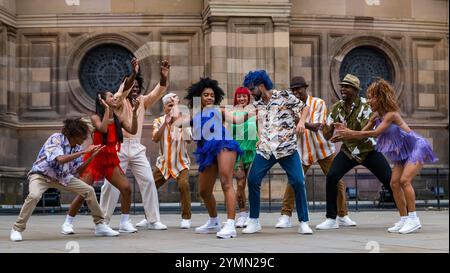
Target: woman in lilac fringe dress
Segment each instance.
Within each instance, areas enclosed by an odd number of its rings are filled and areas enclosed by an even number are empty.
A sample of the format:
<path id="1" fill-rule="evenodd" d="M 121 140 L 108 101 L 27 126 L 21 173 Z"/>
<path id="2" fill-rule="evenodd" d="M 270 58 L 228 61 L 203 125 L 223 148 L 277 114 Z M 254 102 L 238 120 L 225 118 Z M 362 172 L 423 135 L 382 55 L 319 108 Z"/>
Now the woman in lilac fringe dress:
<path id="1" fill-rule="evenodd" d="M 376 149 L 384 154 L 394 165 L 392 172 L 391 185 L 395 201 L 400 213 L 400 220 L 387 230 L 389 232 L 405 234 L 413 232 L 421 228 L 421 224 L 419 219 L 416 214 L 415 197 L 415 193 L 412 184 L 413 178 L 418 174 L 425 163 L 433 163 L 438 160 L 434 154 L 429 143 L 421 136 L 412 131 L 402 118 L 399 112 L 400 110 L 392 86 L 383 79 L 379 79 L 370 85 L 367 91 L 367 97 L 372 110 L 375 112 L 365 127 L 360 131 L 351 131 L 342 124 L 336 124 L 337 131 L 332 140 L 339 141 L 343 139 L 361 139 L 371 137 L 377 137 Z"/>

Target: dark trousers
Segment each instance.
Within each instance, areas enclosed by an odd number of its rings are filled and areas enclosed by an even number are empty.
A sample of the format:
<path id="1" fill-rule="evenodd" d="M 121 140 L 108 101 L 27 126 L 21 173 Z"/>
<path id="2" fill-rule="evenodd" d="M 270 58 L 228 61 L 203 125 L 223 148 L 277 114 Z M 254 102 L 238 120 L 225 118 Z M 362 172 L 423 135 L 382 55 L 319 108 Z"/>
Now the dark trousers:
<path id="1" fill-rule="evenodd" d="M 376 151 L 371 151 L 363 162 L 359 163 L 353 159 L 349 159 L 341 150 L 336 156 L 326 178 L 326 207 L 327 211 L 326 216 L 328 218 L 335 219 L 337 215 L 337 200 L 338 182 L 346 173 L 358 165 L 362 165 L 371 171 L 384 186 L 387 189 L 392 193 L 390 183 L 392 172 L 390 167 L 384 156 L 380 153 Z"/>

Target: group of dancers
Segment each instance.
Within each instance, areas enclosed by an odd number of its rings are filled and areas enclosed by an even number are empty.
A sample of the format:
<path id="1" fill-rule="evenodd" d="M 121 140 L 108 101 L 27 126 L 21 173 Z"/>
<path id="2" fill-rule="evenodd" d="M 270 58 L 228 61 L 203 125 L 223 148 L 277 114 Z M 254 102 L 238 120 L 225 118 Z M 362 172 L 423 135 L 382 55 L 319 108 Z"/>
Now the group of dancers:
<path id="1" fill-rule="evenodd" d="M 180 192 L 181 216 L 180 228 L 191 229 L 191 204 L 189 182 L 190 161 L 187 146 L 192 140 L 198 144 L 194 153 L 199 172 L 198 183 L 199 193 L 210 215 L 205 224 L 194 229 L 196 233 L 215 233 L 218 238 L 229 239 L 237 236 L 236 228 L 242 228 L 242 233 L 250 234 L 262 231 L 259 219 L 261 182 L 269 170 L 277 163 L 285 170 L 289 182 L 285 190 L 281 215 L 275 228 L 292 228 L 291 218 L 295 203 L 299 223 L 298 234 L 314 234 L 309 225 L 308 204 L 305 187 L 305 173 L 317 161 L 326 176 L 326 220 L 316 226 L 317 230 L 337 229 L 341 226 L 357 226 L 349 217 L 345 197 L 345 185 L 341 178 L 355 166 L 362 165 L 369 169 L 385 187 L 392 192 L 401 218 L 387 231 L 404 234 L 413 232 L 421 228 L 415 205 L 415 195 L 412 182 L 424 164 L 437 161 L 429 143 L 409 128 L 401 116 L 393 87 L 383 79 L 375 80 L 367 89 L 367 99 L 360 97 L 360 80 L 355 76 L 348 73 L 340 83 L 341 100 L 333 105 L 329 114 L 324 100 L 308 95 L 308 85 L 303 77 L 294 77 L 287 90 L 275 90 L 268 74 L 263 70 L 251 71 L 245 75 L 242 86 L 236 89 L 233 108 L 220 106 L 225 94 L 215 79 L 202 78 L 187 89 L 187 106 L 180 103 L 180 98 L 174 93 L 166 94 L 170 64 L 166 61 L 161 62 L 160 81 L 152 91 L 142 96 L 143 81 L 139 71 L 139 60 L 132 59 L 132 74 L 125 78 L 116 92 L 99 92 L 96 101 L 96 112 L 87 123 L 83 118 L 66 119 L 61 132 L 50 136 L 41 149 L 28 175 L 29 192 L 10 234 L 11 241 L 21 241 L 28 220 L 44 192 L 50 187 L 77 194 L 60 229 L 62 234 L 74 234 L 74 218 L 85 200 L 95 221 L 95 236 L 116 236 L 120 233 L 135 233 L 138 227 L 159 230 L 167 229 L 160 219 L 157 189 L 172 178 L 176 180 Z M 146 109 L 162 99 L 164 115 L 153 120 L 152 140 L 159 144 L 159 156 L 153 171 L 146 156 L 146 148 L 140 143 Z M 130 167 L 142 194 L 145 218 L 134 226 L 130 221 L 131 189 L 124 172 Z M 227 220 L 223 225 L 218 216 L 213 189 L 218 176 L 225 199 Z M 118 231 L 113 230 L 109 224 L 117 203 L 121 196 L 121 217 Z M 104 180 L 99 205 L 92 183 Z M 90 133 L 93 126 L 92 144 L 83 149 L 82 145 Z M 334 142 L 342 142 L 340 151 L 336 151 Z M 233 178 L 237 179 L 237 191 L 233 185 Z M 248 185 L 248 210 L 245 192 Z M 239 214 L 236 222 L 236 204 L 239 208 Z M 393 163 L 392 171 L 385 156 Z"/>

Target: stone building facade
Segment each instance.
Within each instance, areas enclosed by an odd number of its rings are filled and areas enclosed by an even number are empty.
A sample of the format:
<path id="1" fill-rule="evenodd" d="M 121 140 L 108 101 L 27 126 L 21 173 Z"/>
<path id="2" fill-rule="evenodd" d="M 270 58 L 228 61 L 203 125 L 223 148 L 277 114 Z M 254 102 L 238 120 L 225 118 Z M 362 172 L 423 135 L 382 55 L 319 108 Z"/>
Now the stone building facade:
<path id="1" fill-rule="evenodd" d="M 227 0 L 126 0 L 0 0 L 0 193 L 14 192 L 20 190 L 16 184 L 6 182 L 18 180 L 31 166 L 41 145 L 52 132 L 60 130 L 62 119 L 71 116 L 89 115 L 94 109 L 93 92 L 100 88 L 111 88 L 131 68 L 125 62 L 112 64 L 107 56 L 122 56 L 121 61 L 134 54 L 143 58 L 141 67 L 147 88 L 151 89 L 159 80 L 159 60 L 167 59 L 171 61 L 170 90 L 184 97 L 186 87 L 205 75 L 217 79 L 227 94 L 224 104 L 232 101 L 234 89 L 240 85 L 246 72 L 262 68 L 269 72 L 277 88 L 287 88 L 290 77 L 303 75 L 310 84 L 310 93 L 324 99 L 329 106 L 339 99 L 338 79 L 348 72 L 356 73 L 366 85 L 377 76 L 388 78 L 395 86 L 404 118 L 412 128 L 430 140 L 440 160 L 439 165 L 448 168 L 448 113 L 449 109 L 448 60 L 448 0 L 319 0 Z M 157 154 L 157 147 L 150 139 L 152 120 L 161 114 L 162 104 L 153 106 L 147 114 L 142 143 L 148 147 L 148 157 L 154 164 Z M 274 182 L 270 198 L 280 198 L 284 185 Z M 162 202 L 173 199 L 169 184 L 161 193 Z M 273 181 L 286 180 L 282 175 Z M 323 186 L 319 186 L 319 192 L 323 196 Z"/>

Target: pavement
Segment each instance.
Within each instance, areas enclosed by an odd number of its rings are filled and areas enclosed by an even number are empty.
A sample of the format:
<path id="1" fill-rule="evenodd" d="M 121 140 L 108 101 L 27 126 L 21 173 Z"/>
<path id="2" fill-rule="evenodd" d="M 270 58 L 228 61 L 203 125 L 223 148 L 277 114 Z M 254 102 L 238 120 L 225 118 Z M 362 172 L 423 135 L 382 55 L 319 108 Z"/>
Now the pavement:
<path id="1" fill-rule="evenodd" d="M 239 229 L 237 238 L 222 240 L 216 238 L 214 234 L 194 234 L 194 228 L 186 230 L 179 229 L 180 215 L 164 213 L 161 216 L 162 222 L 168 226 L 168 230 L 160 231 L 140 229 L 137 234 L 121 234 L 118 238 L 94 237 L 92 218 L 88 215 L 78 215 L 74 223 L 76 234 L 67 236 L 60 234 L 60 227 L 66 215 L 33 215 L 28 222 L 27 230 L 23 234 L 24 242 L 12 242 L 8 239 L 11 228 L 17 215 L 6 215 L 0 216 L 0 253 L 66 253 L 70 252 L 91 253 L 239 253 L 349 253 L 357 252 L 364 253 L 370 252 L 393 253 L 449 253 L 449 210 L 443 210 L 429 210 L 417 211 L 422 223 L 422 229 L 418 232 L 404 235 L 387 233 L 386 229 L 398 220 L 398 214 L 393 210 L 385 210 L 350 212 L 349 216 L 358 223 L 357 227 L 341 228 L 337 230 L 320 231 L 313 228 L 324 220 L 324 212 L 310 212 L 310 224 L 314 231 L 314 235 L 301 235 L 297 233 L 298 222 L 293 219 L 293 228 L 275 230 L 274 226 L 280 213 L 261 213 L 260 218 L 263 228 L 260 233 L 250 235 L 241 233 Z M 207 214 L 201 213 L 194 213 L 192 217 L 193 228 L 202 225 L 207 219 Z M 114 229 L 118 228 L 120 216 L 114 215 L 111 225 Z M 144 215 L 130 215 L 132 222 L 136 223 L 142 219 Z M 220 212 L 219 217 L 225 222 L 226 215 Z"/>

